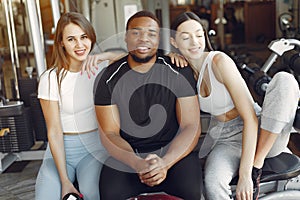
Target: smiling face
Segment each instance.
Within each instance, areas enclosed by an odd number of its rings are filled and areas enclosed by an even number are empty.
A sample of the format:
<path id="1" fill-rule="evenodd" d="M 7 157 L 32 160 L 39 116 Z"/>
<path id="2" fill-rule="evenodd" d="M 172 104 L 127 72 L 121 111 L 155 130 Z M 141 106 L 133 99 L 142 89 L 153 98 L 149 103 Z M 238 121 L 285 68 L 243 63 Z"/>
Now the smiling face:
<path id="1" fill-rule="evenodd" d="M 170 39 L 173 46 L 179 49 L 183 56 L 189 60 L 195 59 L 199 58 L 205 49 L 205 36 L 204 31 L 202 25 L 198 22 L 194 20 L 188 20 L 179 25 L 176 31 L 175 38 Z"/>
<path id="2" fill-rule="evenodd" d="M 127 30 L 125 39 L 129 53 L 133 60 L 138 63 L 146 63 L 154 59 L 156 59 L 155 57 L 159 44 L 159 26 L 156 21 L 149 17 L 140 17 L 132 20 L 128 25 L 128 30 Z"/>
<path id="3" fill-rule="evenodd" d="M 66 25 L 63 31 L 62 38 L 62 45 L 64 48 L 70 63 L 70 68 L 71 72 L 73 70 L 77 71 L 81 66 L 82 62 L 86 59 L 91 49 L 92 43 L 91 39 L 89 38 L 88 37 L 86 33 L 77 25 L 73 23 L 69 23 L 71 24 Z"/>

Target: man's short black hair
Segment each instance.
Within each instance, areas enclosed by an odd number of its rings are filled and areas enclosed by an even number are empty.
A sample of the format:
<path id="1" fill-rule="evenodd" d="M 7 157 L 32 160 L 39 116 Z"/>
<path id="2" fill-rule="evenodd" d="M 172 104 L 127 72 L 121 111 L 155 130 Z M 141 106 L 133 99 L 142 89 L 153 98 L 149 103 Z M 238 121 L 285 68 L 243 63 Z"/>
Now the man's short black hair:
<path id="1" fill-rule="evenodd" d="M 144 10 L 140 11 L 131 16 L 128 20 L 126 26 L 126 31 L 128 30 L 128 26 L 131 21 L 136 18 L 144 17 L 148 17 L 151 18 L 156 21 L 159 27 L 160 27 L 160 22 L 156 16 L 151 12 L 149 11 Z"/>

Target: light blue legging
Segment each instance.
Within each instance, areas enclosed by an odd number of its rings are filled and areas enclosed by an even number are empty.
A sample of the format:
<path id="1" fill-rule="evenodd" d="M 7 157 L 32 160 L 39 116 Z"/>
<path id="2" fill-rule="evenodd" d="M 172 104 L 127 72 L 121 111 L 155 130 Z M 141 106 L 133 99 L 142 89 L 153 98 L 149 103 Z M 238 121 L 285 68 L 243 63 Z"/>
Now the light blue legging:
<path id="1" fill-rule="evenodd" d="M 88 133 L 74 136 L 72 135 L 64 136 L 64 140 L 66 156 L 67 169 L 68 177 L 73 183 L 76 177 L 80 191 L 83 195 L 85 200 L 100 200 L 99 187 L 99 179 L 103 161 L 107 158 L 107 154 L 100 141 L 98 132 Z M 45 153 L 43 162 L 39 171 L 36 182 L 35 191 L 35 200 L 61 200 L 61 185 L 57 169 L 50 151 L 49 145 Z"/>
<path id="2" fill-rule="evenodd" d="M 208 142 L 204 139 L 203 149 L 200 147 L 200 158 L 203 151 L 209 149 L 204 147 L 210 143 L 210 151 L 206 159 L 204 171 L 204 177 L 206 196 L 208 200 L 229 200 L 231 193 L 230 183 L 233 177 L 237 176 L 240 161 L 242 145 L 242 137 L 243 123 L 242 119 L 239 117 L 227 122 L 219 122 L 213 119 L 207 137 L 213 140 L 206 140 L 215 142 Z M 288 151 L 287 146 L 294 119 L 299 97 L 299 87 L 297 82 L 293 76 L 285 72 L 278 72 L 273 78 L 268 87 L 262 107 L 261 116 L 260 127 L 273 133 L 278 134 L 278 136 L 274 144 L 267 157 L 272 157 L 277 155 L 284 151 Z"/>

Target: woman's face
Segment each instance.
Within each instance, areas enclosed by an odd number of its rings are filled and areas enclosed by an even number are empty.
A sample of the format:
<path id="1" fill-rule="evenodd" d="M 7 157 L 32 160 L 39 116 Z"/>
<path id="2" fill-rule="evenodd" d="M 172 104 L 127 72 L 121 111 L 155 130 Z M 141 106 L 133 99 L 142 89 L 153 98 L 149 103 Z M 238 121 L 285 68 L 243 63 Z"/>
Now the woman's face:
<path id="1" fill-rule="evenodd" d="M 204 31 L 202 25 L 198 22 L 194 20 L 188 20 L 179 25 L 177 29 L 175 37 L 175 42 L 174 39 L 172 43 L 176 48 L 180 49 L 179 50 L 186 59 L 195 59 L 199 58 L 202 52 L 204 51 L 205 47 L 205 38 Z"/>
<path id="2" fill-rule="evenodd" d="M 87 57 L 91 49 L 92 42 L 91 41 L 88 37 L 86 33 L 77 25 L 73 23 L 70 23 L 64 28 L 62 36 L 62 45 L 63 45 L 69 59 L 70 63 L 70 67 L 77 67 L 81 66 L 81 64 Z"/>

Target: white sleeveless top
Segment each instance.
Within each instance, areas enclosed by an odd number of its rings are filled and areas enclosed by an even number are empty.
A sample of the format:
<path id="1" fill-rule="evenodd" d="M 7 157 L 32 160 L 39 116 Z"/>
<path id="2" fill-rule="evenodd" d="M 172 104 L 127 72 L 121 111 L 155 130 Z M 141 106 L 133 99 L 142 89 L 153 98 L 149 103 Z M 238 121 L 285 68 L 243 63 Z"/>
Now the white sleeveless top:
<path id="1" fill-rule="evenodd" d="M 213 57 L 217 54 L 222 52 L 215 51 L 211 51 L 205 59 L 200 71 L 197 83 L 197 88 L 200 106 L 201 110 L 216 116 L 223 114 L 229 111 L 235 107 L 231 97 L 225 85 L 217 80 L 212 69 L 212 63 Z M 208 97 L 202 97 L 200 93 L 200 87 L 203 79 L 203 75 L 206 68 L 208 69 L 209 78 L 211 87 L 211 91 Z"/>

